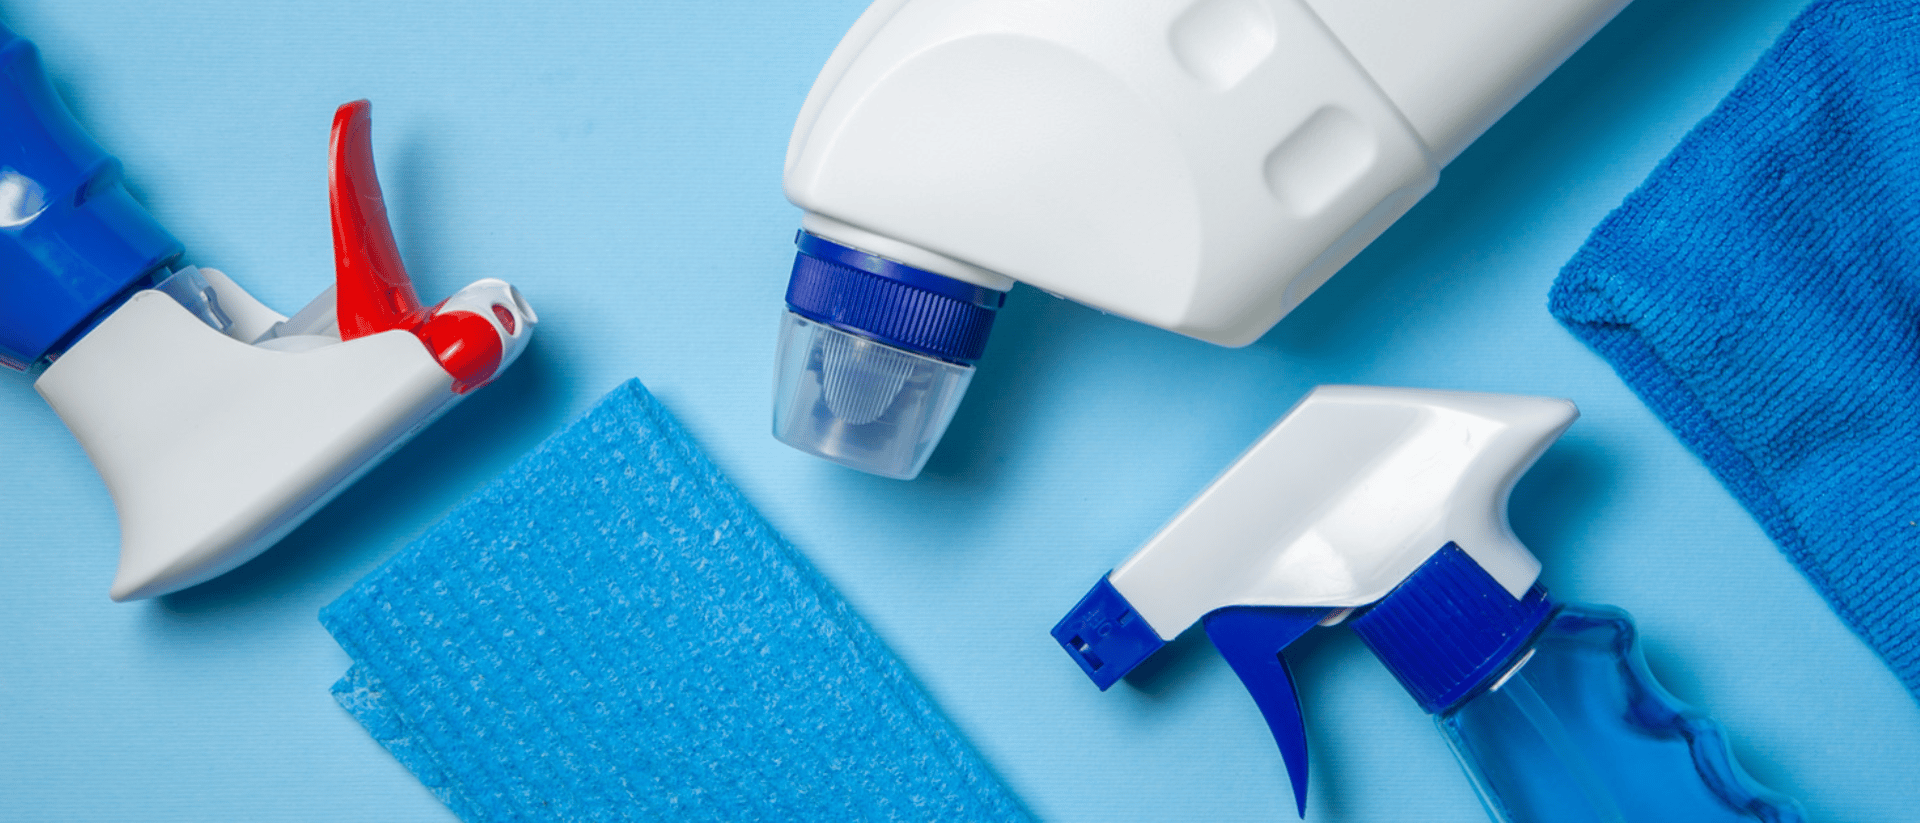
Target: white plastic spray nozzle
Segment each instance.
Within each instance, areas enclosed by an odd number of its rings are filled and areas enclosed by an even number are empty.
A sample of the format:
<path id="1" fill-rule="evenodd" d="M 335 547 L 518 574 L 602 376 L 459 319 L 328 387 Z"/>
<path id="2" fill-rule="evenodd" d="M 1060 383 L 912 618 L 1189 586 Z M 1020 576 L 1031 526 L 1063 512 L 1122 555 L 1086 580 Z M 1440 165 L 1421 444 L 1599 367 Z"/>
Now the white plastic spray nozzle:
<path id="1" fill-rule="evenodd" d="M 218 270 L 183 267 L 130 297 L 48 366 L 35 385 L 84 447 L 112 493 L 122 531 L 121 562 L 110 593 L 118 601 L 170 593 L 218 576 L 264 551 L 467 393 L 497 377 L 525 349 L 537 319 L 517 290 L 499 279 L 481 279 L 431 308 L 422 304 L 400 260 L 373 165 L 369 103 L 358 101 L 339 107 L 333 123 L 329 183 L 336 257 L 335 284 L 291 318 L 270 310 Z"/>
<path id="2" fill-rule="evenodd" d="M 1103 690 L 1196 622 L 1204 622 L 1207 633 L 1251 691 L 1286 758 L 1297 801 L 1304 815 L 1306 769 L 1304 732 L 1290 675 L 1279 652 L 1335 611 L 1379 602 L 1438 554 L 1454 545 L 1503 592 L 1517 600 L 1529 594 L 1541 565 L 1512 534 L 1505 508 L 1513 484 L 1578 415 L 1571 402 L 1550 398 L 1332 385 L 1314 390 L 1134 555 L 1110 572 L 1052 632 L 1057 640 Z"/>

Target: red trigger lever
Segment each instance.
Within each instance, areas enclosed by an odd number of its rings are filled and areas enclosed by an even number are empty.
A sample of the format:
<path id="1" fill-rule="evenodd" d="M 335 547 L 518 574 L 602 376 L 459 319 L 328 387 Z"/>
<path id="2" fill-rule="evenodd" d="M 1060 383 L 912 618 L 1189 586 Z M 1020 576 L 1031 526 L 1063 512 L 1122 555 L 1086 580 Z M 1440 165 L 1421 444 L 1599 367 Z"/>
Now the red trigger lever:
<path id="1" fill-rule="evenodd" d="M 492 321 L 472 310 L 446 309 L 444 302 L 431 309 L 424 308 L 404 267 L 389 222 L 372 155 L 370 101 L 360 100 L 341 105 L 335 113 L 330 142 L 330 203 L 336 265 L 336 306 L 342 341 L 392 330 L 407 330 L 422 342 L 440 365 L 454 378 L 453 390 L 462 394 L 489 381 L 500 367 L 503 354 L 501 334 Z M 515 333 L 505 309 L 496 308 L 510 336 Z"/>

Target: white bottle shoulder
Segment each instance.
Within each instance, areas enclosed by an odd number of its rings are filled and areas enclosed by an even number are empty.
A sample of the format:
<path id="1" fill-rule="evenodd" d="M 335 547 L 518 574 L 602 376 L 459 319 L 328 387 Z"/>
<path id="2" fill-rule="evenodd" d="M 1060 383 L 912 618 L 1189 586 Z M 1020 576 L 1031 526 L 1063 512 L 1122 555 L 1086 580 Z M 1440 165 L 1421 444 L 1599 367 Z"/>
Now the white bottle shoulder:
<path id="1" fill-rule="evenodd" d="M 1107 4 L 981 0 L 959 3 L 910 1 L 870 9 L 823 73 L 796 129 L 787 179 L 788 198 L 811 212 L 1001 274 L 1113 313 L 1226 345 L 1250 343 L 1431 186 L 1437 173 L 1416 133 L 1307 6 L 1297 0 L 1220 0 L 1130 3 L 1123 15 Z"/>
<path id="2" fill-rule="evenodd" d="M 828 62 L 799 116 L 787 157 L 787 197 L 814 215 L 1152 325 L 1225 345 L 1244 345 L 1259 337 L 1431 189 L 1442 161 L 1494 119 L 1605 19 L 1623 0 L 1563 0 L 1531 14 L 1509 0 L 1464 0 L 1441 25 L 1422 30 L 1439 11 L 1412 10 L 1385 34 L 1381 10 L 1424 5 L 1406 0 L 1142 0 L 1121 5 L 1062 0 L 882 0 L 867 11 Z M 1461 68 L 1461 52 L 1488 54 L 1459 89 L 1430 76 Z M 1526 43 L 1484 51 L 1515 33 L 1507 14 L 1519 14 Z M 1423 38 L 1470 41 L 1410 50 Z"/>

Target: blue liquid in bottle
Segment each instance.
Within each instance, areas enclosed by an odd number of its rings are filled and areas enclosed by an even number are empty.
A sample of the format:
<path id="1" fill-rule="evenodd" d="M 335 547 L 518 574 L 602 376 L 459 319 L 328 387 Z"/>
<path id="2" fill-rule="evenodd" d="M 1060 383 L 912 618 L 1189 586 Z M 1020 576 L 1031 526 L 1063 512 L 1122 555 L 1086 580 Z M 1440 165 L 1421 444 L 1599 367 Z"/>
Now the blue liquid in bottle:
<path id="1" fill-rule="evenodd" d="M 1613 607 L 1570 605 L 1561 608 L 1491 686 L 1434 716 L 1473 781 L 1492 818 L 1505 823 L 1714 823 L 1740 821 L 1798 822 L 1805 820 L 1797 804 L 1754 783 L 1734 760 L 1720 727 L 1705 715 L 1677 701 L 1652 678 L 1644 662 L 1630 617 Z"/>
<path id="2" fill-rule="evenodd" d="M 1654 680 L 1645 665 L 1630 617 L 1613 607 L 1556 604 L 1538 584 L 1516 598 L 1457 546 L 1449 543 L 1374 606 L 1349 623 L 1422 707 L 1431 712 L 1465 768 L 1491 817 L 1500 823 L 1732 823 L 1736 821 L 1803 822 L 1804 816 L 1795 803 L 1756 784 L 1734 760 L 1720 727 L 1702 713 L 1677 701 Z"/>

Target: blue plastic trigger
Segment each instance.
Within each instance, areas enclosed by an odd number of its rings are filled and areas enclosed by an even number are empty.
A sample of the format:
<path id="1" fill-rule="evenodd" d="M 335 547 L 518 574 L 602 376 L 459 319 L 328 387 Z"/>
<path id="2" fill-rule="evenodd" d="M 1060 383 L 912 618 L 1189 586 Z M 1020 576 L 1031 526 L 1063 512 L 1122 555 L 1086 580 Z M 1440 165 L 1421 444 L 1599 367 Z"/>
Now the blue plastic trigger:
<path id="1" fill-rule="evenodd" d="M 1259 607 L 1228 607 L 1211 612 L 1203 619 L 1206 633 L 1246 687 L 1265 718 L 1284 759 L 1300 816 L 1304 818 L 1307 784 L 1307 758 L 1305 732 L 1296 690 L 1281 651 L 1316 625 L 1334 610 L 1327 608 Z"/>

